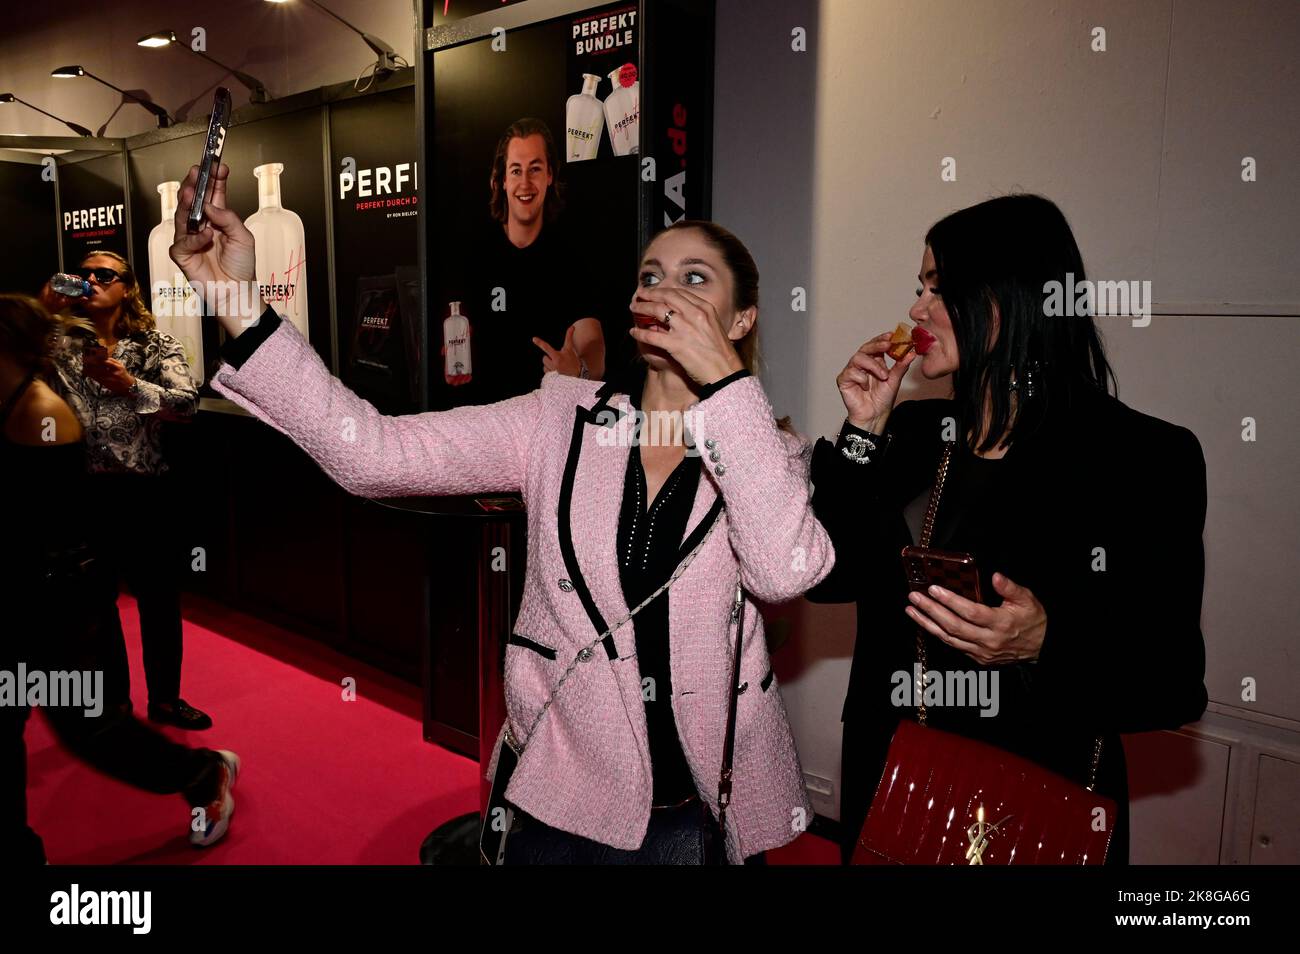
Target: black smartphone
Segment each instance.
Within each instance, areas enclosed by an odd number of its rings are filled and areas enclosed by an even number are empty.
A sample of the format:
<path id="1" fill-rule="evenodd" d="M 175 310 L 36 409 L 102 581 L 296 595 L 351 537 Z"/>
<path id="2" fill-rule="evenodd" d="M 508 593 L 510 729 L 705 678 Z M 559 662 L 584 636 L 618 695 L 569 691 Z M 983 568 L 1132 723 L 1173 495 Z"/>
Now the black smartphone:
<path id="1" fill-rule="evenodd" d="M 194 195 L 187 219 L 187 232 L 196 233 L 203 227 L 204 219 L 203 206 L 210 198 L 210 193 L 219 163 L 229 125 L 232 106 L 230 91 L 224 87 L 219 87 L 215 90 L 213 107 L 207 135 L 204 140 L 202 156 L 199 165 L 199 172 Z"/>

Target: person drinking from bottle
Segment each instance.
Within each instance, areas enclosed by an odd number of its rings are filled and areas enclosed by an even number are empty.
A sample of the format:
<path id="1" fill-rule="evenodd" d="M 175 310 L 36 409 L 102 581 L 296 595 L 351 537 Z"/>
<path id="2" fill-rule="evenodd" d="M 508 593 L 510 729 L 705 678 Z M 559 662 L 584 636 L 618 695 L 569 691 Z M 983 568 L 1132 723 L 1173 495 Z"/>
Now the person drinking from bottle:
<path id="1" fill-rule="evenodd" d="M 211 718 L 180 697 L 183 644 L 180 584 L 189 557 L 178 529 L 183 509 L 164 449 L 164 427 L 169 423 L 189 423 L 197 410 L 198 394 L 181 341 L 157 328 L 132 268 L 120 254 L 99 250 L 85 257 L 76 271 L 90 287 L 84 298 L 66 299 L 46 286 L 42 297 L 51 310 L 69 310 L 93 324 L 94 337 L 65 336 L 55 352 L 56 387 L 78 415 L 86 433 L 87 461 L 95 494 L 113 514 L 97 528 L 97 545 L 107 578 L 124 577 L 136 599 L 148 693 L 148 719 L 196 731 L 211 727 Z M 130 707 L 130 676 L 118 609 L 106 604 L 104 626 L 117 648 L 108 671 L 108 693 L 114 704 Z"/>

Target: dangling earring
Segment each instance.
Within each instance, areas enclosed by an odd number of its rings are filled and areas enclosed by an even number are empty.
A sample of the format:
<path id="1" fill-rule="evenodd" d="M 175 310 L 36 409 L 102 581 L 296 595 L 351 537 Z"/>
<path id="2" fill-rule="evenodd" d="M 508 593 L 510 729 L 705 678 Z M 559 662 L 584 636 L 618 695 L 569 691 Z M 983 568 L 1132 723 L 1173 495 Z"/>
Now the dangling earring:
<path id="1" fill-rule="evenodd" d="M 1026 398 L 1032 398 L 1036 396 L 1040 367 L 1039 362 L 1033 360 L 1027 367 L 1026 371 L 1025 390 L 1024 394 Z"/>
<path id="2" fill-rule="evenodd" d="M 1038 392 L 1038 386 L 1040 382 L 1041 364 L 1036 359 L 1029 362 L 1026 368 L 1023 396 L 1028 399 L 1035 397 Z M 1012 392 L 1019 392 L 1021 388 L 1017 376 L 1015 364 L 1010 367 L 1010 378 L 1008 390 Z"/>

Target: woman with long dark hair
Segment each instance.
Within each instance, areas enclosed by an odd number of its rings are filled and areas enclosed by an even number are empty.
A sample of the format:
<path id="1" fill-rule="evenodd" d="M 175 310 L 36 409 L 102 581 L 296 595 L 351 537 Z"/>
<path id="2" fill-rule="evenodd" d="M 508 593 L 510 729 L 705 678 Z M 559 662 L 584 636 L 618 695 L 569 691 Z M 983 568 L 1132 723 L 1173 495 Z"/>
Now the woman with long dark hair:
<path id="1" fill-rule="evenodd" d="M 927 724 L 1003 747 L 1069 778 L 1119 802 L 1107 862 L 1126 863 L 1128 852 L 1127 777 L 1119 733 L 1176 727 L 1198 719 L 1206 706 L 1205 653 L 1200 626 L 1206 486 L 1203 454 L 1192 432 L 1130 409 L 1111 395 L 1114 379 L 1086 298 L 1082 312 L 1061 316 L 1045 306 L 1054 289 L 1087 286 L 1082 258 L 1066 219 L 1053 203 L 1035 195 L 1009 195 L 954 212 L 928 230 L 911 316 L 917 348 L 888 368 L 889 332 L 865 342 L 835 379 L 848 413 L 837 443 L 819 440 L 813 458 L 814 510 L 834 540 L 838 564 L 807 597 L 816 602 L 858 602 L 858 634 L 844 712 L 841 807 L 845 856 L 850 855 L 879 782 L 893 730 L 916 711 L 909 688 L 918 658 L 918 626 L 928 672 L 972 674 L 972 684 L 993 690 L 964 705 L 927 705 Z M 909 594 L 900 556 L 933 484 L 946 443 L 953 449 L 930 546 L 974 555 L 984 601 L 976 603 L 940 586 Z M 896 402 L 904 374 L 917 362 L 927 380 L 952 375 L 951 399 Z"/>
<path id="2" fill-rule="evenodd" d="M 806 443 L 780 426 L 753 371 L 758 269 L 740 241 L 712 223 L 686 222 L 664 231 L 645 250 L 630 309 L 639 360 L 606 384 L 548 372 L 537 390 L 493 404 L 397 417 L 385 417 L 335 379 L 308 343 L 271 310 L 245 314 L 217 303 L 217 317 L 231 337 L 213 387 L 293 439 L 346 491 L 365 496 L 439 495 L 520 490 L 528 510 L 527 581 L 504 661 L 507 713 L 490 770 L 503 793 L 502 818 L 504 862 L 705 862 L 724 844 L 729 861 L 739 862 L 797 838 L 810 808 L 785 711 L 769 662 L 761 618 L 751 603 L 790 601 L 824 576 L 835 562 L 828 539 L 810 511 Z M 179 214 L 172 256 L 193 284 L 254 281 L 254 238 L 225 203 L 226 166 L 220 166 L 205 228 L 191 235 Z M 181 190 L 178 208 L 188 208 L 198 173 L 192 169 Z M 733 787 L 728 804 L 720 788 L 725 774 Z"/>

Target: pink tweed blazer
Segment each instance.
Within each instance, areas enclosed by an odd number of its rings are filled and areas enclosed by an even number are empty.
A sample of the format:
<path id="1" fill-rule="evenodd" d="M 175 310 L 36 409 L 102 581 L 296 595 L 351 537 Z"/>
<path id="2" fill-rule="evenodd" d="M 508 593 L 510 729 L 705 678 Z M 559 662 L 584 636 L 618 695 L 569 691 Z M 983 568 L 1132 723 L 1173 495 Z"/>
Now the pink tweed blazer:
<path id="1" fill-rule="evenodd" d="M 555 652 L 554 660 L 524 645 L 507 646 L 505 685 L 509 726 L 525 747 L 505 797 L 546 824 L 622 849 L 638 849 L 648 828 L 652 789 L 645 714 L 632 622 L 623 626 L 578 665 L 530 738 L 526 735 L 562 673 L 603 629 L 627 615 L 616 559 L 616 532 L 634 417 L 628 397 L 592 381 L 548 373 L 537 391 L 494 404 L 396 417 L 384 416 L 338 381 L 290 323 L 284 321 L 238 370 L 224 362 L 212 382 L 214 389 L 293 439 L 347 492 L 369 497 L 520 491 L 527 505 L 528 547 L 524 593 L 514 632 Z M 687 527 L 687 540 L 721 496 L 722 510 L 703 548 L 672 588 L 670 599 L 670 660 L 675 724 L 698 791 L 714 811 L 724 740 L 734 629 L 728 624 L 738 568 L 746 594 L 774 604 L 795 598 L 824 578 L 834 565 L 833 545 L 809 508 L 808 444 L 778 428 L 759 380 L 752 375 L 730 384 L 694 406 L 686 431 L 700 449 L 704 473 Z M 761 615 L 751 603 L 746 609 L 727 849 L 732 862 L 795 839 L 812 814 L 784 706 L 771 671 Z"/>

